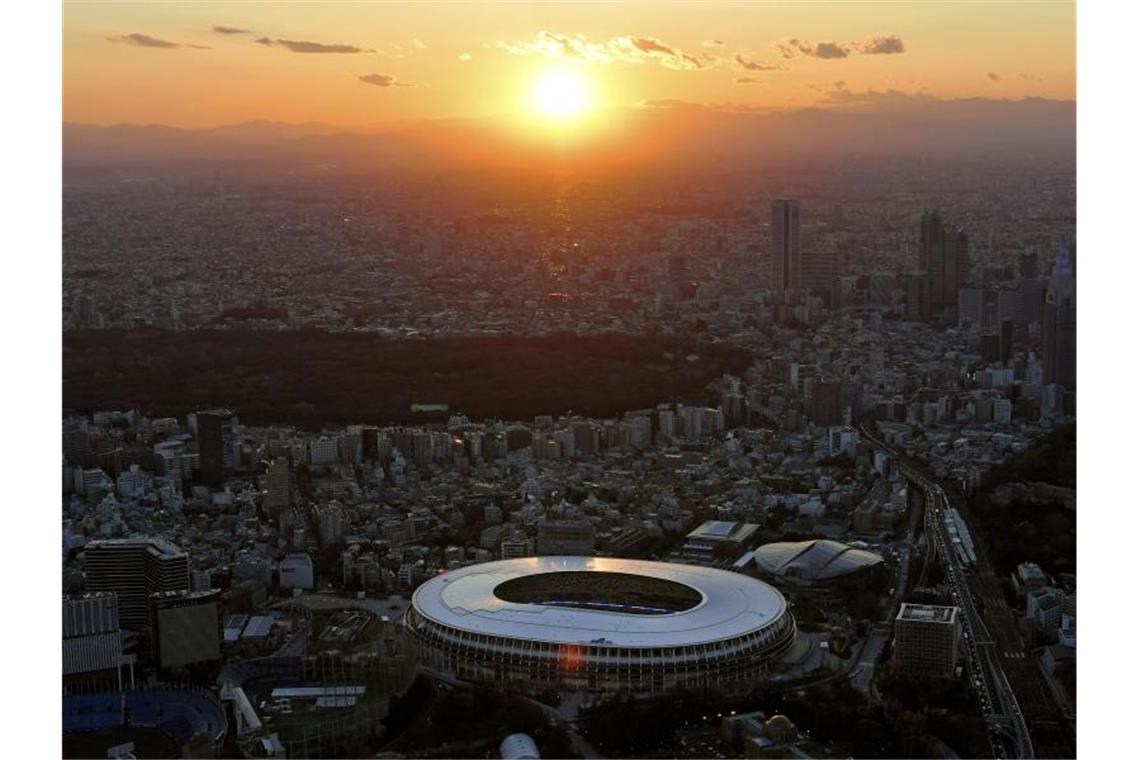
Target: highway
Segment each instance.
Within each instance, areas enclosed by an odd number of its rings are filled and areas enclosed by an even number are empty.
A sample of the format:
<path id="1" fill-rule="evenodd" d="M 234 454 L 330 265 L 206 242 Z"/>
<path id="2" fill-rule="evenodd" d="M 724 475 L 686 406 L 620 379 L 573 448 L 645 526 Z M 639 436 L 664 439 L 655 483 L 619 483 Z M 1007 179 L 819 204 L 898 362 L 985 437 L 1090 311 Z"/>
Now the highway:
<path id="1" fill-rule="evenodd" d="M 968 569 L 953 548 L 943 515 L 950 505 L 943 487 L 910 462 L 906 455 L 878 438 L 875 432 L 865 422 L 861 427 L 862 436 L 874 447 L 888 454 L 910 483 L 922 489 L 925 499 L 925 525 L 928 542 L 933 544 L 938 557 L 944 566 L 954 603 L 962 610 L 963 650 L 966 667 L 990 731 L 990 741 L 995 757 L 1033 758 L 1035 754 L 1029 731 L 1016 698 L 1004 671 L 1001 657 L 977 608 L 966 574 Z"/>

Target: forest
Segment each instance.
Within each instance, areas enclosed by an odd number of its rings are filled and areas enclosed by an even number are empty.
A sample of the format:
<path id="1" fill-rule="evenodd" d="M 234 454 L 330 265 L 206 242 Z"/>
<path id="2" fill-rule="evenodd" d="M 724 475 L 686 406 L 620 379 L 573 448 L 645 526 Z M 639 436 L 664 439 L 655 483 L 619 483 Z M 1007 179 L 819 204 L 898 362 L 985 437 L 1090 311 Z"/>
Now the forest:
<path id="1" fill-rule="evenodd" d="M 753 361 L 748 351 L 677 339 L 616 335 L 518 337 L 512 336 L 403 340 L 362 333 L 333 333 L 311 329 L 292 331 L 222 330 L 171 331 L 144 329 L 66 332 L 63 339 L 63 407 L 83 411 L 137 409 L 151 415 L 181 415 L 200 408 L 231 407 L 246 424 L 294 424 L 313 430 L 329 424 L 399 424 L 435 422 L 459 412 L 473 419 L 529 420 L 536 415 L 573 413 L 604 418 L 664 402 L 717 403 L 706 386 L 725 373 L 740 373 Z M 447 413 L 412 412 L 412 404 L 447 404 Z"/>

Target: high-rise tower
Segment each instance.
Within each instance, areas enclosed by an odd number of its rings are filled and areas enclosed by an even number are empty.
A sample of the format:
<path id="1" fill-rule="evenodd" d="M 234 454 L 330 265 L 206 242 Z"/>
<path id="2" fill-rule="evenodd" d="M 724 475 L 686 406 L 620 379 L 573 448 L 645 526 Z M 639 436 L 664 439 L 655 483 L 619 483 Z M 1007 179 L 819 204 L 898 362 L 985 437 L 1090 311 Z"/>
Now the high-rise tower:
<path id="1" fill-rule="evenodd" d="M 229 410 L 217 409 L 196 412 L 199 450 L 201 479 L 204 484 L 217 486 L 222 484 L 224 475 L 226 437 L 232 425 L 233 414 Z"/>
<path id="2" fill-rule="evenodd" d="M 800 212 L 798 200 L 775 200 L 772 204 L 771 247 L 771 289 L 776 291 L 797 290 L 801 289 L 800 223 Z"/>

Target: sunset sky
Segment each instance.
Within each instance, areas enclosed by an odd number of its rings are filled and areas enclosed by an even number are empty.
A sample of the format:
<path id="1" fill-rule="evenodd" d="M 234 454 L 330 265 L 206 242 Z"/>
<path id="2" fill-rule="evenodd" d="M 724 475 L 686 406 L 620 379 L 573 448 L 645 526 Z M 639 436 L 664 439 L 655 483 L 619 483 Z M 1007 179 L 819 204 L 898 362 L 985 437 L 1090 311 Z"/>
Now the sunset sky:
<path id="1" fill-rule="evenodd" d="M 535 115 L 537 98 L 562 96 L 562 77 L 571 80 L 571 93 L 597 111 L 661 100 L 760 110 L 843 105 L 843 93 L 894 90 L 943 98 L 1075 98 L 1075 10 L 1073 2 L 1028 2 L 571 3 L 65 2 L 63 114 L 66 122 L 164 124 L 202 128 L 253 120 L 324 123 L 358 127 L 382 126 L 426 119 L 482 117 L 506 114 Z"/>

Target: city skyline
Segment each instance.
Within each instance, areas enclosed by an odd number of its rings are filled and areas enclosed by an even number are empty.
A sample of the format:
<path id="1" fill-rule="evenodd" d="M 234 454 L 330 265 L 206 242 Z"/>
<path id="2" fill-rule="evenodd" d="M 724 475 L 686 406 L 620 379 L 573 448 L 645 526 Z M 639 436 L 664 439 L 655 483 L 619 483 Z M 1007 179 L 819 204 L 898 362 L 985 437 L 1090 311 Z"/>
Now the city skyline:
<path id="1" fill-rule="evenodd" d="M 1071 2 L 203 3 L 64 2 L 58 294 L 58 444 L 35 450 L 46 475 L 20 478 L 61 496 L 50 557 L 60 556 L 62 753 L 66 757 L 480 757 L 484 758 L 1075 757 L 1077 752 L 1077 409 L 1077 286 L 1111 248 L 1077 241 L 1075 4 Z"/>

